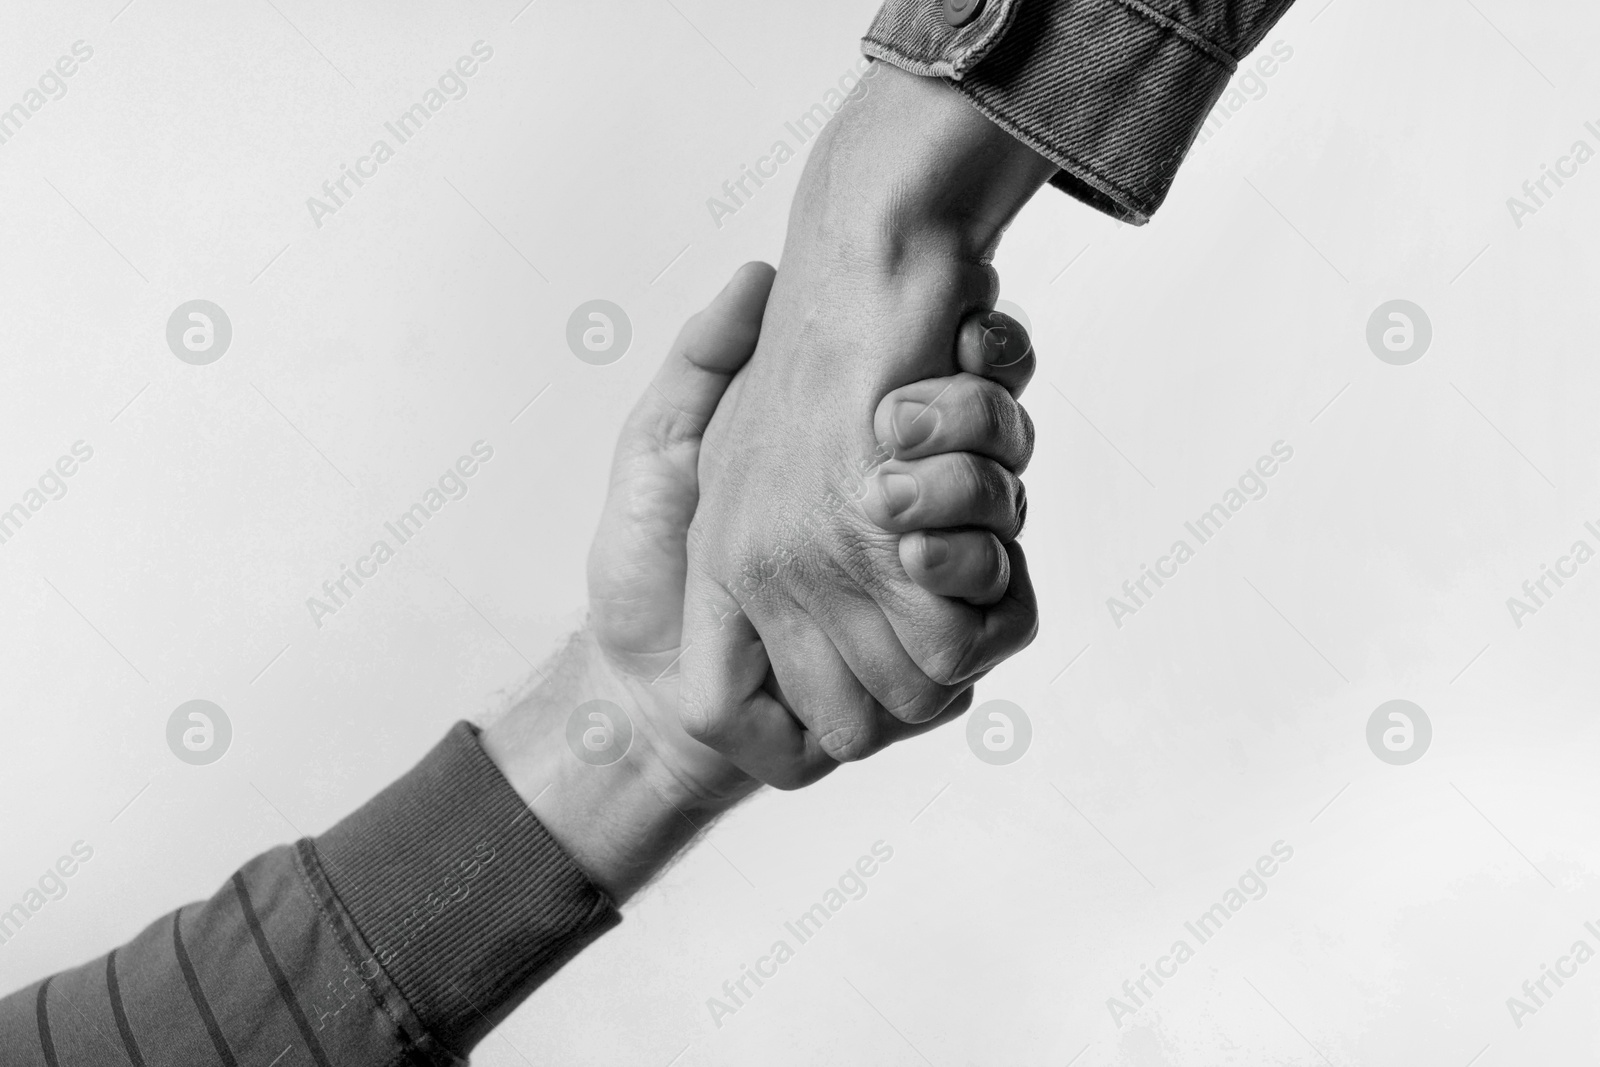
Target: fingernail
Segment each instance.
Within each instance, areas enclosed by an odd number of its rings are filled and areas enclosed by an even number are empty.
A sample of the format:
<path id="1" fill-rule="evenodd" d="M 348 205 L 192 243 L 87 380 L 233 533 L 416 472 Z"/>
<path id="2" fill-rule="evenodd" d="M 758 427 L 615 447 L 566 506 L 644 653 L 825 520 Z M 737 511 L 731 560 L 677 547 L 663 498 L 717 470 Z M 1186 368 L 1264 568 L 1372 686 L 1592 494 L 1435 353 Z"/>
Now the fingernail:
<path id="1" fill-rule="evenodd" d="M 949 543 L 944 536 L 934 533 L 924 533 L 922 556 L 924 565 L 930 568 L 936 568 L 940 566 L 948 559 L 950 552 Z"/>
<path id="2" fill-rule="evenodd" d="M 927 405 L 915 401 L 904 400 L 896 402 L 891 417 L 891 423 L 898 445 L 903 448 L 910 448 L 922 443 L 932 434 L 936 424 L 936 418 Z"/>
<path id="3" fill-rule="evenodd" d="M 884 499 L 892 515 L 898 515 L 910 508 L 917 500 L 919 490 L 915 478 L 907 474 L 899 473 L 891 473 L 882 476 L 881 480 Z"/>

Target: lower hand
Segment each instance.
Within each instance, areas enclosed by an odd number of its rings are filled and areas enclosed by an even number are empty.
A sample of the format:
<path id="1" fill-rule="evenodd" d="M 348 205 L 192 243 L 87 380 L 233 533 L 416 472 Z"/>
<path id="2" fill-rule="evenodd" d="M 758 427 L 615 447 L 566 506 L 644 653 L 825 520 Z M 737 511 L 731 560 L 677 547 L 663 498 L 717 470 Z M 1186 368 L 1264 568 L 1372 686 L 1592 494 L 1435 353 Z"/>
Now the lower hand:
<path id="1" fill-rule="evenodd" d="M 678 662 L 681 654 L 688 530 L 698 504 L 698 462 L 702 433 L 731 380 L 755 348 L 772 279 L 771 267 L 749 263 L 711 304 L 685 326 L 657 375 L 628 418 L 617 444 L 607 502 L 589 557 L 590 610 L 588 625 L 543 669 L 544 683 L 484 733 L 485 749 L 544 824 L 593 879 L 619 901 L 630 894 L 701 826 L 761 784 L 726 756 L 692 738 L 680 722 Z M 973 509 L 961 483 L 941 476 L 958 468 L 961 451 L 1013 463 L 1019 472 L 1031 448 L 1031 425 L 1005 389 L 1018 390 L 1032 368 L 1031 357 L 995 367 L 984 363 L 981 327 L 963 334 L 961 364 L 997 380 L 989 383 L 972 374 L 916 383 L 885 398 L 879 414 L 892 464 L 929 482 L 921 513 L 931 524 L 950 525 Z M 915 529 L 902 540 L 902 552 L 915 579 L 946 595 L 985 604 L 1007 580 L 995 570 L 1010 558 L 987 533 L 945 529 L 951 548 L 940 561 L 927 554 L 929 532 Z M 632 741 L 618 761 L 600 767 L 581 762 L 567 749 L 567 723 L 578 707 L 597 698 L 611 702 L 631 727 Z M 915 446 L 896 444 L 895 413 L 900 401 L 927 402 L 916 427 L 930 430 Z"/>

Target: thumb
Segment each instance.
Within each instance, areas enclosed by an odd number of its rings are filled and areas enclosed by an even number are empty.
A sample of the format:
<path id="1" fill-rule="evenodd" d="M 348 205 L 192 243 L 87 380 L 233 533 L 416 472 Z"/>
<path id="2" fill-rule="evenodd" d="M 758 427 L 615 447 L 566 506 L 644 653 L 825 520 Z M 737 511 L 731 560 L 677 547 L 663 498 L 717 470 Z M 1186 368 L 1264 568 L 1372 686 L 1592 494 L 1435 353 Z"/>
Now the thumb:
<path id="1" fill-rule="evenodd" d="M 612 649 L 638 656 L 675 649 L 680 642 L 687 563 L 687 537 L 699 497 L 698 459 L 701 436 L 733 376 L 754 353 L 774 269 L 763 263 L 750 263 L 739 269 L 724 290 L 683 328 L 664 363 L 626 421 L 613 458 L 610 491 L 588 561 L 591 613 L 597 632 Z M 650 659 L 646 677 L 658 675 L 662 666 Z"/>
<path id="2" fill-rule="evenodd" d="M 634 413 L 624 434 L 635 436 L 635 445 L 663 453 L 682 443 L 698 441 L 734 375 L 754 354 L 766 304 L 776 273 L 772 266 L 759 261 L 743 264 L 711 303 L 686 323 Z"/>

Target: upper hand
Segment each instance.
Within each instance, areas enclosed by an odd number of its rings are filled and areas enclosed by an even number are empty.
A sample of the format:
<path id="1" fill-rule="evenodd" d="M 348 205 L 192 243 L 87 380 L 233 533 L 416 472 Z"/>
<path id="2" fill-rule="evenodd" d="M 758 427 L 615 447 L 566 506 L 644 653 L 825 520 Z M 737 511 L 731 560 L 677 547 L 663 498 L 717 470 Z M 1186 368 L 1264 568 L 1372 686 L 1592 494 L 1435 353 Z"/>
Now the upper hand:
<path id="1" fill-rule="evenodd" d="M 690 320 L 624 426 L 617 445 L 606 508 L 589 556 L 590 625 L 607 677 L 626 706 L 638 711 L 639 734 L 690 799 L 735 798 L 756 784 L 737 761 L 691 736 L 679 720 L 679 659 L 685 648 L 683 624 L 689 529 L 700 502 L 698 464 L 704 445 L 702 435 L 733 377 L 754 352 L 773 276 L 766 264 L 746 264 L 710 306 Z M 916 515 L 885 521 L 908 533 L 902 538 L 878 532 L 897 547 L 911 580 L 944 597 L 964 598 L 976 605 L 993 604 L 1010 586 L 1013 553 L 985 528 L 960 528 L 985 509 L 980 484 L 962 473 L 984 471 L 990 479 L 1012 478 L 1025 467 L 1032 448 L 1032 425 L 1015 400 L 1035 365 L 1025 336 L 1012 321 L 988 312 L 965 321 L 954 353 L 961 371 L 952 377 L 915 382 L 882 398 L 876 420 L 883 470 L 911 474 L 923 484 Z M 905 415 L 903 403 L 924 404 L 915 421 L 916 441 L 895 432 L 896 410 Z M 929 550 L 938 535 L 949 549 L 937 560 Z M 968 697 L 958 693 L 950 713 L 964 709 Z"/>
<path id="2" fill-rule="evenodd" d="M 1021 526 L 1025 503 L 1016 474 L 1031 447 L 1031 434 L 979 417 L 964 422 L 952 413 L 994 398 L 970 386 L 953 387 L 939 402 L 951 409 L 942 441 L 918 446 L 928 452 L 958 449 L 968 455 L 934 455 L 884 444 L 873 421 L 888 418 L 879 403 L 905 386 L 957 370 L 958 328 L 966 311 L 993 303 L 994 271 L 955 257 L 912 265 L 788 255 L 772 294 L 756 355 L 730 386 L 706 432 L 700 458 L 701 499 L 692 530 L 684 630 L 684 720 L 689 732 L 753 776 L 782 788 L 796 787 L 965 710 L 974 680 L 1033 639 L 1038 619 L 1023 553 L 1012 541 Z M 944 547 L 959 549 L 960 567 L 934 563 L 933 539 L 899 534 L 928 526 L 962 528 Z M 993 444 L 988 455 L 952 439 L 963 429 Z"/>

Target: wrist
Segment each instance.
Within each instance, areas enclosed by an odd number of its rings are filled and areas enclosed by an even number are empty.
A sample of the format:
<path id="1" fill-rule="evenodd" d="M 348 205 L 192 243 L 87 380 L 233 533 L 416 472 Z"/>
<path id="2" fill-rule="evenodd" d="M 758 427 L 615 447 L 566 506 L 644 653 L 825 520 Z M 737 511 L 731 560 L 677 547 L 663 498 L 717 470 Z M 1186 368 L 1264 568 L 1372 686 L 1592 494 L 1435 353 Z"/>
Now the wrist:
<path id="1" fill-rule="evenodd" d="M 714 816 L 746 797 L 759 784 L 718 753 L 688 735 L 680 716 L 680 688 L 676 657 L 664 668 L 653 665 L 643 670 L 637 660 L 613 655 L 587 631 L 573 638 L 582 641 L 593 690 L 627 709 L 634 728 L 634 755 L 640 769 L 661 785 L 661 792 L 681 808 Z"/>
<path id="2" fill-rule="evenodd" d="M 931 252 L 969 261 L 987 261 L 1016 212 L 1055 174 L 1056 166 L 995 124 L 942 79 L 911 75 L 888 63 L 877 62 L 864 85 L 870 87 L 864 96 L 848 104 L 821 134 L 806 167 L 791 215 L 791 224 L 878 245 L 899 256 Z"/>
<path id="3" fill-rule="evenodd" d="M 619 903 L 634 893 L 696 833 L 754 789 L 734 781 L 718 782 L 722 789 L 710 789 L 682 772 L 662 728 L 661 708 L 650 705 L 655 696 L 641 691 L 638 682 L 615 673 L 587 630 L 576 633 L 543 670 L 537 687 L 483 732 L 483 748 L 540 821 L 591 879 Z"/>

